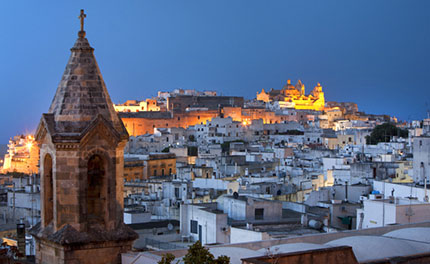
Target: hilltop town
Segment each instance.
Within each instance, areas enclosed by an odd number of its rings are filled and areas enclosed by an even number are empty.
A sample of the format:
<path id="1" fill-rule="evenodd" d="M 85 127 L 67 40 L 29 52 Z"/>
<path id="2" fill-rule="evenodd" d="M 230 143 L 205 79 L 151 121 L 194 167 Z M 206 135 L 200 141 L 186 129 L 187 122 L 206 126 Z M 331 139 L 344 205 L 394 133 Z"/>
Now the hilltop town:
<path id="1" fill-rule="evenodd" d="M 362 113 L 353 102 L 326 102 L 322 86 L 318 83 L 309 95 L 305 95 L 305 86 L 299 79 L 294 86 L 289 79 L 283 89 L 258 92 L 255 99 L 247 100 L 239 96 L 218 96 L 217 92 L 176 89 L 171 92 L 159 92 L 157 97 L 140 100 L 131 100 L 113 106 L 130 136 L 124 148 L 123 178 L 124 222 L 140 235 L 133 245 L 136 250 L 150 250 L 181 249 L 198 240 L 204 245 L 228 245 L 234 243 L 251 243 L 257 241 L 286 239 L 292 237 L 389 226 L 427 221 L 430 211 L 426 185 L 430 128 L 430 119 L 400 124 L 393 116 Z M 30 227 L 41 221 L 39 163 L 39 147 L 33 135 L 12 137 L 8 145 L 9 149 L 4 158 L 2 173 L 3 193 L 2 220 L 5 225 L 20 219 Z M 26 253 L 33 256 L 35 247 L 29 239 Z M 377 139 L 376 130 L 382 130 L 385 137 Z M 406 212 L 406 217 L 401 217 L 402 210 Z"/>

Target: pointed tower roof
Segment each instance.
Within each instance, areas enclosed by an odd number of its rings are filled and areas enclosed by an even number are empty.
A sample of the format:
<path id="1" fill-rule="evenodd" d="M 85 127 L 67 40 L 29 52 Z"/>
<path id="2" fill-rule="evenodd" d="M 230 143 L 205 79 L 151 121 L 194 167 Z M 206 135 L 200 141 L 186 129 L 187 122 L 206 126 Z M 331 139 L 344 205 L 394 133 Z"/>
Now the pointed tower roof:
<path id="1" fill-rule="evenodd" d="M 98 118 L 102 118 L 106 123 L 110 123 L 119 135 L 127 134 L 124 126 L 118 115 L 115 111 L 99 68 L 94 55 L 94 50 L 90 45 L 85 35 L 83 28 L 83 21 L 85 15 L 81 10 L 81 30 L 78 34 L 78 38 L 71 50 L 71 54 L 51 105 L 47 114 L 44 115 L 47 122 L 47 127 L 53 129 L 55 134 L 81 134 Z"/>

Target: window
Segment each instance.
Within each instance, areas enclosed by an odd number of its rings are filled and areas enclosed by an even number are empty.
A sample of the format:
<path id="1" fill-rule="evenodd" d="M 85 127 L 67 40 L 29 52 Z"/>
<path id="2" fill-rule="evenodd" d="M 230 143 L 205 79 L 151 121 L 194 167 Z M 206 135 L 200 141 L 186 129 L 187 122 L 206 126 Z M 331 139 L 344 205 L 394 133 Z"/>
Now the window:
<path id="1" fill-rule="evenodd" d="M 175 187 L 175 198 L 177 198 L 178 200 L 179 196 L 179 188 L 177 187 Z"/>
<path id="2" fill-rule="evenodd" d="M 105 197 L 104 193 L 106 186 L 105 188 L 104 180 L 106 176 L 105 171 L 105 163 L 102 157 L 98 155 L 95 155 L 90 158 L 88 162 L 87 181 L 87 197 L 86 195 L 87 203 L 87 216 L 89 220 L 94 221 L 103 222 L 104 205 L 103 202 Z"/>
<path id="3" fill-rule="evenodd" d="M 264 220 L 264 208 L 259 208 L 257 209 L 256 207 L 255 212 L 255 220 Z"/>
<path id="4" fill-rule="evenodd" d="M 422 146 L 422 140 L 419 141 L 419 146 Z"/>
<path id="5" fill-rule="evenodd" d="M 52 172 L 53 174 L 52 165 L 52 159 L 50 155 L 46 154 L 44 161 L 43 170 L 44 178 L 45 176 L 44 183 L 44 198 L 43 196 L 44 202 L 44 210 L 41 212 L 45 215 L 44 224 L 46 227 L 53 219 L 53 189 L 54 191 L 53 184 L 53 177 Z"/>
<path id="6" fill-rule="evenodd" d="M 157 174 L 157 170 L 154 170 L 153 176 L 156 176 Z"/>
<path id="7" fill-rule="evenodd" d="M 197 230 L 198 222 L 194 220 L 190 220 L 190 232 L 194 234 L 197 234 L 198 232 Z"/>

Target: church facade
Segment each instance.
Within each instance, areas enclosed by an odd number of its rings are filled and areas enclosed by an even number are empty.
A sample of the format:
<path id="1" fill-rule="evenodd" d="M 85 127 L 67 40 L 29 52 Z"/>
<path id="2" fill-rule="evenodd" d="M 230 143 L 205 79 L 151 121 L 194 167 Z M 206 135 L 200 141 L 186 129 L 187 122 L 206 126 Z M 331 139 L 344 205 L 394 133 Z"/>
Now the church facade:
<path id="1" fill-rule="evenodd" d="M 315 87 L 310 94 L 306 95 L 305 92 L 305 87 L 303 83 L 299 80 L 296 85 L 292 85 L 290 80 L 288 80 L 286 85 L 280 90 L 271 89 L 268 93 L 264 89 L 259 93 L 257 93 L 256 99 L 260 101 L 269 102 L 276 101 L 281 108 L 292 108 L 306 110 L 311 110 L 320 111 L 324 110 L 325 104 L 324 92 L 322 91 L 322 87 L 319 82 Z"/>

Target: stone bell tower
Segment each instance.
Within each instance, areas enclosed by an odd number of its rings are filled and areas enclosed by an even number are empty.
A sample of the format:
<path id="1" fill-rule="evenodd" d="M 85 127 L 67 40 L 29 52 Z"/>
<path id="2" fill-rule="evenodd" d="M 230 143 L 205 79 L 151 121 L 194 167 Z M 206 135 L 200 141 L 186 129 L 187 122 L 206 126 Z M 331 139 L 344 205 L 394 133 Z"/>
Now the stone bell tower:
<path id="1" fill-rule="evenodd" d="M 81 9 L 81 29 L 78 34 L 78 38 L 71 50 L 71 55 L 48 112 L 43 114 L 36 132 L 36 139 L 40 147 L 41 207 L 41 222 L 30 231 L 36 239 L 36 259 L 38 263 L 120 263 L 120 253 L 130 250 L 133 240 L 137 239 L 137 234 L 123 223 L 123 185 L 124 147 L 128 139 L 128 134 L 121 120 L 115 111 L 93 53 L 93 49 L 85 37 L 84 24 L 85 13 Z"/>

